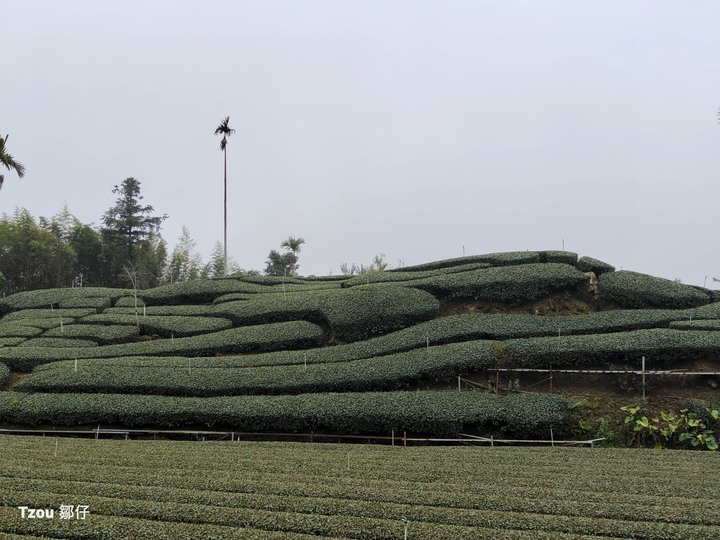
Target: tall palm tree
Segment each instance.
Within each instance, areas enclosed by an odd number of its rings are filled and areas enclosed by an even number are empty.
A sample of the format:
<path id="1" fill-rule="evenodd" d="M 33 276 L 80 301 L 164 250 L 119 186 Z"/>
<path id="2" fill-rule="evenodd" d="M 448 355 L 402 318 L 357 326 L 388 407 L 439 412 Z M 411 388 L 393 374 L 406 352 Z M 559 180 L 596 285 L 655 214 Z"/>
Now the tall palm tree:
<path id="1" fill-rule="evenodd" d="M 301 250 L 301 245 L 305 243 L 305 241 L 302 237 L 296 238 L 289 236 L 286 240 L 281 243 L 281 247 L 285 248 L 287 250 L 292 252 L 295 257 L 296 262 L 292 266 L 291 271 L 291 275 L 295 275 L 298 267 L 297 263 L 297 259 L 298 255 Z"/>
<path id="2" fill-rule="evenodd" d="M 14 159 L 6 150 L 5 145 L 10 135 L 6 135 L 4 138 L 0 136 L 0 164 L 4 165 L 9 170 L 15 170 L 19 178 L 24 177 L 25 171 L 25 167 Z M 0 174 L 0 189 L 4 181 L 4 176 Z"/>
<path id="3" fill-rule="evenodd" d="M 224 268 L 223 275 L 226 275 L 227 271 L 227 200 L 227 159 L 226 154 L 227 142 L 227 138 L 232 135 L 236 130 L 229 128 L 229 117 L 226 117 L 215 130 L 215 135 L 222 135 L 220 147 L 224 154 Z"/>

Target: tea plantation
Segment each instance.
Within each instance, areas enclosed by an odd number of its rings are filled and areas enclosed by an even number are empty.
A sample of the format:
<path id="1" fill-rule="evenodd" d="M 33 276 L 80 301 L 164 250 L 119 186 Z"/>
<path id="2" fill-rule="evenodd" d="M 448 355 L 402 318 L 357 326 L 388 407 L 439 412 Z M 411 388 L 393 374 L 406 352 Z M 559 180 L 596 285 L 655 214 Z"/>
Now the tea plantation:
<path id="1" fill-rule="evenodd" d="M 604 443 L 712 450 L 719 433 L 720 293 L 616 268 L 605 262 L 561 250 L 478 255 L 351 277 L 291 277 L 245 276 L 183 282 L 147 290 L 75 288 L 26 292 L 0 299 L 0 430 L 93 433 L 96 439 L 0 435 L 0 537 L 10 538 L 373 538 L 462 539 L 714 538 L 720 536 L 720 516 L 714 488 L 719 453 L 606 448 L 559 448 L 565 440 L 605 439 Z M 638 375 L 617 373 L 638 370 L 644 357 L 646 369 L 704 375 L 652 378 L 641 388 Z M 292 437 L 338 441 L 356 437 L 365 445 L 278 442 Z M 413 446 L 429 439 L 459 439 L 484 446 Z M 60 507 L 87 506 L 86 519 L 59 519 Z M 20 507 L 55 510 L 54 518 L 23 519 Z M 555 447 L 498 447 L 506 440 L 551 442 Z M 207 437 L 222 441 L 135 440 L 131 438 Z M 676 411 L 651 412 L 655 395 Z M 609 371 L 613 374 L 564 374 L 563 370 Z"/>
<path id="2" fill-rule="evenodd" d="M 190 281 L 144 290 L 93 288 L 54 289 L 19 293 L 0 300 L 0 423 L 7 426 L 215 429 L 274 433 L 315 431 L 357 436 L 409 432 L 428 437 L 453 436 L 465 433 L 496 437 L 545 438 L 577 435 L 578 417 L 572 396 L 548 394 L 548 384 L 523 393 L 512 372 L 497 373 L 494 369 L 638 369 L 643 356 L 649 369 L 686 369 L 689 364 L 703 363 L 703 372 L 720 371 L 720 305 L 718 292 L 628 271 L 618 271 L 603 261 L 563 251 L 497 253 L 453 259 L 352 277 L 281 278 L 254 276 Z"/>

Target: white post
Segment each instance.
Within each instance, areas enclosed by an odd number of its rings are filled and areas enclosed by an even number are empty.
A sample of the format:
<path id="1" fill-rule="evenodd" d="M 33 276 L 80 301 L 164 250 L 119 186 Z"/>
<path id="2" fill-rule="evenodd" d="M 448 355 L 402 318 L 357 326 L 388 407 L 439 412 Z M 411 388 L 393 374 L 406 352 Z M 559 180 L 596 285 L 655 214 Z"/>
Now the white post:
<path id="1" fill-rule="evenodd" d="M 146 307 L 147 306 L 143 305 L 143 316 L 145 319 L 146 315 Z"/>
<path id="2" fill-rule="evenodd" d="M 54 457 L 57 457 L 58 445 L 58 438 L 56 437 L 55 447 L 54 452 Z"/>
<path id="3" fill-rule="evenodd" d="M 644 400 L 646 396 L 645 379 L 645 356 L 643 356 L 642 359 L 642 397 Z"/>
<path id="4" fill-rule="evenodd" d="M 458 391 L 461 391 L 461 378 L 458 374 Z"/>
<path id="5" fill-rule="evenodd" d="M 348 452 L 347 459 L 347 469 L 349 472 L 350 468 L 350 452 Z"/>
<path id="6" fill-rule="evenodd" d="M 76 356 L 74 363 L 74 371 L 77 372 L 78 362 L 78 360 Z"/>
<path id="7" fill-rule="evenodd" d="M 64 329 L 62 317 L 60 315 L 60 324 L 61 334 L 65 335 L 64 334 Z"/>
<path id="8" fill-rule="evenodd" d="M 553 430 L 554 429 L 550 428 L 551 442 L 551 446 L 554 447 L 554 437 Z"/>
<path id="9" fill-rule="evenodd" d="M 305 352 L 304 359 L 304 371 L 307 371 L 307 355 Z"/>
<path id="10" fill-rule="evenodd" d="M 426 350 L 429 354 L 429 337 L 426 337 Z"/>
<path id="11" fill-rule="evenodd" d="M 395 445 L 394 440 L 394 429 L 392 429 L 391 432 L 391 445 L 393 446 Z"/>

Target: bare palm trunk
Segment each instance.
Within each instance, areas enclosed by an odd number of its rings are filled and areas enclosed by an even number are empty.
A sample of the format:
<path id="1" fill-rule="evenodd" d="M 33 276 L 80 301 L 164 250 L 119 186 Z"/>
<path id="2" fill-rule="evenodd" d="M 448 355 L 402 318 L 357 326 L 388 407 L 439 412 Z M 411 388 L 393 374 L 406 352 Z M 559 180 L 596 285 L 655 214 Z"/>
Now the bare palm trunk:
<path id="1" fill-rule="evenodd" d="M 227 267 L 228 263 L 227 252 L 227 165 L 226 148 L 224 151 L 224 263 L 223 276 L 227 276 Z"/>

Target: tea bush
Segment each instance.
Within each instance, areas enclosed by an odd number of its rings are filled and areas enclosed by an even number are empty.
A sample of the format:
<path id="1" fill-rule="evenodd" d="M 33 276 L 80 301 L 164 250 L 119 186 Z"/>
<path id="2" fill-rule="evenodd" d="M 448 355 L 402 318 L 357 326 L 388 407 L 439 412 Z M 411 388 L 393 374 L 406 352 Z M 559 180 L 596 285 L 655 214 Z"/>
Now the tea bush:
<path id="1" fill-rule="evenodd" d="M 616 303 L 622 306 L 632 308 L 656 307 L 667 308 L 686 308 L 704 305 L 713 301 L 707 292 L 691 286 L 685 285 L 669 280 L 635 272 L 624 271 L 601 274 L 598 280 L 598 288 L 600 297 L 605 300 Z"/>
<path id="2" fill-rule="evenodd" d="M 102 345 L 128 342 L 140 335 L 137 326 L 125 324 L 117 324 L 110 326 L 90 324 L 71 324 L 69 325 L 64 325 L 63 328 L 57 327 L 47 331 L 43 335 L 44 338 L 66 338 L 87 339 Z"/>
<path id="3" fill-rule="evenodd" d="M 8 378 L 10 373 L 9 368 L 5 365 L 6 364 L 0 363 L 0 388 L 2 388 L 5 384 Z"/>
<path id="4" fill-rule="evenodd" d="M 176 316 L 162 316 L 154 315 L 146 316 L 140 315 L 136 318 L 135 314 L 108 313 L 87 316 L 77 322 L 92 326 L 111 325 L 135 325 L 137 321 L 143 334 L 156 334 L 163 337 L 183 337 L 213 332 L 230 328 L 232 324 L 228 319 L 216 317 Z"/>
<path id="5" fill-rule="evenodd" d="M 40 337 L 28 339 L 19 344 L 18 347 L 39 348 L 47 348 L 51 349 L 62 348 L 68 349 L 97 347 L 98 344 L 94 341 L 86 339 L 60 338 L 48 337 Z"/>
<path id="6" fill-rule="evenodd" d="M 572 266 L 556 263 L 529 263 L 515 266 L 482 269 L 473 271 L 444 275 L 406 282 L 407 286 L 414 287 L 427 291 L 440 298 L 473 298 L 477 300 L 491 301 L 510 304 L 517 304 L 538 299 L 555 292 L 577 288 L 587 280 L 586 276 Z"/>
<path id="7" fill-rule="evenodd" d="M 304 432 L 325 430 L 344 434 L 408 432 L 452 436 L 470 430 L 516 435 L 524 438 L 549 437 L 550 427 L 558 433 L 566 427 L 568 402 L 560 396 L 539 394 L 520 394 L 501 396 L 476 392 L 382 392 L 301 394 L 296 396 L 242 396 L 198 398 L 111 394 L 27 394 L 19 392 L 0 392 L 0 422 L 34 426 L 44 424 L 59 426 L 88 425 L 117 425 L 129 427 L 177 427 L 200 426 L 229 428 L 249 432 Z"/>
<path id="8" fill-rule="evenodd" d="M 230 293 L 254 293 L 261 292 L 265 287 L 232 279 L 199 279 L 175 283 L 141 291 L 137 294 L 149 305 L 207 304 L 219 296 Z"/>
<path id="9" fill-rule="evenodd" d="M 354 341 L 406 327 L 434 317 L 439 309 L 439 302 L 431 295 L 422 291 L 394 285 L 376 285 L 368 287 L 332 290 L 320 290 L 306 293 L 262 294 L 251 300 L 224 303 L 214 306 L 219 313 L 224 313 L 231 318 L 236 325 L 299 319 L 316 321 L 321 320 L 326 321 L 335 337 L 345 341 Z"/>
<path id="10" fill-rule="evenodd" d="M 11 322 L 17 322 L 26 319 L 56 319 L 59 323 L 61 318 L 63 323 L 71 321 L 75 318 L 82 317 L 92 314 L 97 313 L 97 310 L 93 308 L 54 309 L 26 309 L 10 313 L 4 316 L 0 322 L 4 323 Z"/>
<path id="11" fill-rule="evenodd" d="M 349 362 L 246 368 L 190 368 L 180 359 L 175 359 L 174 365 L 154 366 L 150 358 L 142 367 L 109 365 L 99 360 L 83 362 L 75 372 L 73 362 L 63 362 L 54 369 L 52 364 L 25 377 L 15 386 L 15 390 L 49 392 L 80 392 L 155 394 L 187 396 L 214 396 L 248 394 L 293 394 L 317 392 L 341 392 L 400 389 L 412 385 L 449 381 L 458 375 L 484 370 L 494 365 L 493 343 L 485 340 L 440 346 Z"/>
<path id="12" fill-rule="evenodd" d="M 538 252 L 523 251 L 519 252 L 504 252 L 462 257 L 431 262 L 417 265 L 407 266 L 401 268 L 388 270 L 388 272 L 409 272 L 433 270 L 450 268 L 450 267 L 475 263 L 484 263 L 493 266 L 507 266 L 521 264 L 536 263 L 540 263 L 540 255 Z"/>
<path id="13" fill-rule="evenodd" d="M 539 252 L 540 262 L 547 263 L 547 262 L 554 263 L 560 263 L 574 265 L 578 262 L 578 254 L 571 252 L 562 250 L 550 250 L 548 251 L 543 251 Z"/>
<path id="14" fill-rule="evenodd" d="M 144 355 L 151 356 L 209 356 L 217 353 L 234 352 L 254 352 L 294 348 L 300 349 L 319 345 L 322 339 L 322 330 L 315 325 L 304 321 L 289 322 L 236 328 L 197 336 L 104 346 L 100 347 L 55 348 L 39 347 L 17 347 L 0 349 L 0 362 L 5 363 L 14 370 L 27 371 L 39 365 L 60 360 L 68 360 L 76 358 L 101 358 Z"/>
<path id="15" fill-rule="evenodd" d="M 577 262 L 576 267 L 583 272 L 592 272 L 599 276 L 602 274 L 615 271 L 615 267 L 603 261 L 591 257 L 583 256 Z"/>
<path id="16" fill-rule="evenodd" d="M 393 271 L 371 272 L 364 274 L 355 276 L 342 283 L 342 287 L 349 287 L 362 285 L 366 285 L 370 283 L 378 283 L 401 282 L 460 272 L 488 268 L 492 265 L 485 263 L 472 263 L 446 268 L 433 270 L 419 271 L 402 271 L 402 269 Z"/>
<path id="17" fill-rule="evenodd" d="M 66 302 L 76 299 L 98 297 L 116 299 L 131 292 L 123 289 L 119 289 L 95 287 L 84 287 L 82 288 L 66 288 L 46 289 L 16 293 L 0 300 L 0 313 L 5 313 L 13 311 L 44 308 L 57 307 L 60 302 Z"/>

